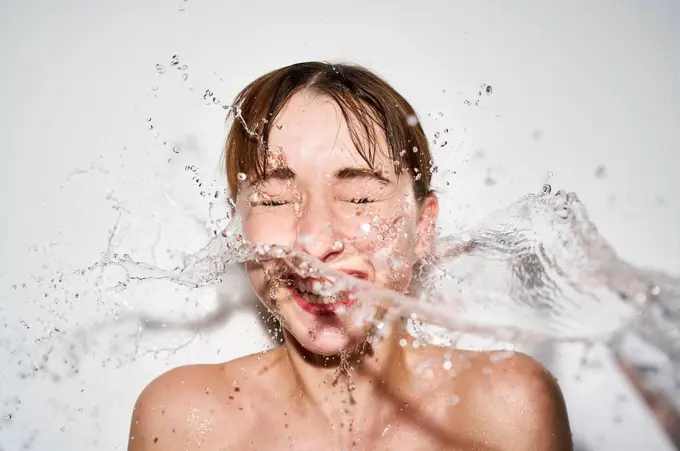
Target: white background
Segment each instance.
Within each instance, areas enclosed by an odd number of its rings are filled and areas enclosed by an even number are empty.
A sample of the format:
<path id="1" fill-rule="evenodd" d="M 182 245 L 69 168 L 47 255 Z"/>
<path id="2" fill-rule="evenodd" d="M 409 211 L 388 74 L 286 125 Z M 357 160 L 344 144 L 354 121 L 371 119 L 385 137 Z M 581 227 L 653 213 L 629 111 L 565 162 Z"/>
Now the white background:
<path id="1" fill-rule="evenodd" d="M 596 224 L 626 260 L 680 274 L 680 202 L 675 181 L 680 163 L 677 147 L 680 137 L 680 59 L 679 4 L 672 1 L 472 2 L 424 0 L 411 2 L 357 1 L 116 0 L 112 1 L 4 0 L 0 2 L 0 139 L 1 280 L 0 327 L 0 363 L 0 449 L 77 450 L 125 449 L 131 407 L 142 386 L 166 368 L 192 362 L 225 360 L 261 349 L 269 343 L 251 307 L 240 311 L 224 326 L 174 353 L 147 354 L 130 363 L 101 365 L 109 351 L 101 349 L 81 362 L 79 375 L 55 382 L 44 374 L 22 380 L 18 371 L 40 356 L 21 347 L 48 332 L 53 322 L 73 330 L 112 310 L 83 295 L 80 302 L 55 302 L 61 287 L 42 291 L 35 279 L 88 266 L 101 256 L 119 211 L 124 232 L 114 244 L 144 259 L 168 263 L 179 257 L 158 250 L 194 251 L 209 239 L 208 198 L 199 194 L 212 179 L 220 180 L 220 154 L 224 136 L 224 112 L 217 106 L 207 106 L 202 94 L 209 88 L 226 104 L 247 82 L 269 70 L 303 60 L 351 61 L 364 64 L 386 78 L 415 105 L 430 136 L 440 133 L 436 150 L 445 221 L 464 215 L 473 216 L 549 184 L 578 193 Z M 670 449 L 636 398 L 606 362 L 583 367 L 567 354 L 554 365 L 566 395 L 579 450 L 661 450 Z M 166 309 L 168 300 L 154 291 L 141 298 L 130 293 L 123 297 L 133 308 Z M 203 186 L 199 188 L 185 165 L 196 165 Z M 174 53 L 188 68 L 182 72 L 169 64 Z M 482 83 L 493 85 L 493 95 L 476 96 Z M 168 69 L 162 76 L 155 71 L 158 62 Z"/>

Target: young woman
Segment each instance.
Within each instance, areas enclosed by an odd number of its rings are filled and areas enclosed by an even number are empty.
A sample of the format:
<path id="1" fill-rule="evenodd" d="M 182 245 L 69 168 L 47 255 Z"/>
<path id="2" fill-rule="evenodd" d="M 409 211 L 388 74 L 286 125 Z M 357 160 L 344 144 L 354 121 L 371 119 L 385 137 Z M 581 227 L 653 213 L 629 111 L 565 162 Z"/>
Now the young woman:
<path id="1" fill-rule="evenodd" d="M 405 332 L 401 318 L 384 325 L 379 342 L 368 340 L 376 326 L 349 321 L 346 314 L 362 301 L 347 293 L 326 293 L 323 279 L 303 278 L 274 261 L 247 263 L 247 274 L 257 295 L 280 320 L 284 331 L 284 344 L 267 352 L 216 365 L 192 365 L 171 370 L 150 383 L 140 396 L 133 414 L 128 450 L 405 450 L 571 450 L 571 436 L 563 397 L 553 377 L 535 361 L 521 353 L 500 360 L 487 353 L 474 353 L 419 345 Z M 257 78 L 237 96 L 235 118 L 226 142 L 226 165 L 229 187 L 248 242 L 292 246 L 336 270 L 384 288 L 408 293 L 416 266 L 431 248 L 439 202 L 430 190 L 431 158 L 426 137 L 409 103 L 381 78 L 359 66 L 308 62 L 281 68 Z"/>

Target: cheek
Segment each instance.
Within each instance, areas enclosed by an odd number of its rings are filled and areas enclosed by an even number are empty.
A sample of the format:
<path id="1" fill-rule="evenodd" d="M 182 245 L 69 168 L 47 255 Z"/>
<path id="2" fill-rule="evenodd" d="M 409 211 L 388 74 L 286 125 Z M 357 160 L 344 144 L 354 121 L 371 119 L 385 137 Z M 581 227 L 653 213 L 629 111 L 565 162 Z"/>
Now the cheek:
<path id="1" fill-rule="evenodd" d="M 248 262 L 245 266 L 248 278 L 254 292 L 261 301 L 274 313 L 275 303 L 271 290 L 275 289 L 270 278 L 267 276 L 267 272 L 262 265 L 252 262 Z"/>
<path id="2" fill-rule="evenodd" d="M 403 290 L 410 282 L 412 274 L 412 268 L 416 261 L 415 248 L 415 235 L 416 227 L 415 220 L 408 216 L 399 218 L 393 222 L 387 233 L 370 242 L 366 242 L 360 250 L 364 255 L 368 255 L 370 262 L 375 269 L 380 284 L 398 290 Z"/>
<path id="3" fill-rule="evenodd" d="M 252 213 L 247 216 L 243 223 L 243 230 L 246 240 L 252 243 L 273 244 L 292 246 L 295 241 L 295 223 L 294 218 L 288 218 L 289 215 L 284 212 L 278 214 L 266 213 L 264 214 Z"/>
<path id="4" fill-rule="evenodd" d="M 413 250 L 413 245 L 415 241 L 416 223 L 414 215 L 407 211 L 388 211 L 374 215 L 370 215 L 366 222 L 357 226 L 361 230 L 364 225 L 369 232 L 365 233 L 359 233 L 357 243 L 359 248 L 366 251 L 371 250 L 385 252 L 392 254 L 406 255 Z"/>

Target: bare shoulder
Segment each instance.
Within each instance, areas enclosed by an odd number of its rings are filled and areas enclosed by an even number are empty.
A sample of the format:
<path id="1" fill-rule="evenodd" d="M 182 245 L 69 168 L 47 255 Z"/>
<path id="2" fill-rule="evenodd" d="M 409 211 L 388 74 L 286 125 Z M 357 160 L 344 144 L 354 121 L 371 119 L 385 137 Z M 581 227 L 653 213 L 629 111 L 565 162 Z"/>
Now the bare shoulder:
<path id="1" fill-rule="evenodd" d="M 249 370 L 256 356 L 249 356 L 229 362 L 218 364 L 185 366 L 173 369 L 161 375 L 148 384 L 140 394 L 135 405 L 131 422 L 128 451 L 156 450 L 161 449 L 169 451 L 178 450 L 185 451 L 219 443 L 220 449 L 232 449 L 246 428 L 253 424 L 256 413 L 249 394 L 258 389 L 258 381 Z"/>
<path id="2" fill-rule="evenodd" d="M 468 353 L 470 365 L 459 377 L 455 385 L 461 393 L 461 407 L 467 404 L 465 409 L 467 420 L 474 423 L 474 428 L 481 432 L 490 448 L 501 450 L 567 451 L 573 449 L 571 433 L 564 398 L 557 382 L 553 375 L 533 358 L 521 353 L 497 352 Z"/>
<path id="3" fill-rule="evenodd" d="M 215 365 L 192 365 L 173 369 L 161 375 L 148 384 L 139 396 L 134 408 L 131 423 L 128 450 L 139 451 L 150 449 L 179 450 L 192 449 L 201 442 L 201 429 L 208 430 L 209 426 L 214 420 L 215 410 L 219 408 L 217 396 L 212 396 L 207 392 L 216 379 L 215 373 L 217 369 Z"/>

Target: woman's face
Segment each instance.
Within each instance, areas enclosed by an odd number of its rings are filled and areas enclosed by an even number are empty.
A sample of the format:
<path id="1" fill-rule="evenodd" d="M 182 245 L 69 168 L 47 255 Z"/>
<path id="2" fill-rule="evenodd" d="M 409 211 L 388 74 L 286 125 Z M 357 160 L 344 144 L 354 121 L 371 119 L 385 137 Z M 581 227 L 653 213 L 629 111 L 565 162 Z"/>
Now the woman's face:
<path id="1" fill-rule="evenodd" d="M 431 195 L 419 204 L 414 200 L 412 178 L 406 170 L 397 178 L 397 167 L 390 157 L 384 136 L 380 136 L 379 147 L 372 169 L 359 155 L 338 106 L 329 98 L 303 91 L 293 96 L 272 124 L 269 140 L 267 178 L 263 180 L 244 180 L 239 188 L 237 211 L 243 219 L 245 238 L 252 243 L 275 244 L 295 247 L 335 269 L 386 288 L 406 291 L 412 276 L 413 266 L 430 247 L 437 212 L 437 200 Z M 247 267 L 248 276 L 256 293 L 301 345 L 309 351 L 322 355 L 333 355 L 359 344 L 369 326 L 358 326 L 339 313 L 355 307 L 356 300 L 346 293 L 324 296 L 318 293 L 323 280 L 306 279 L 281 272 L 280 265 L 249 263 Z"/>

